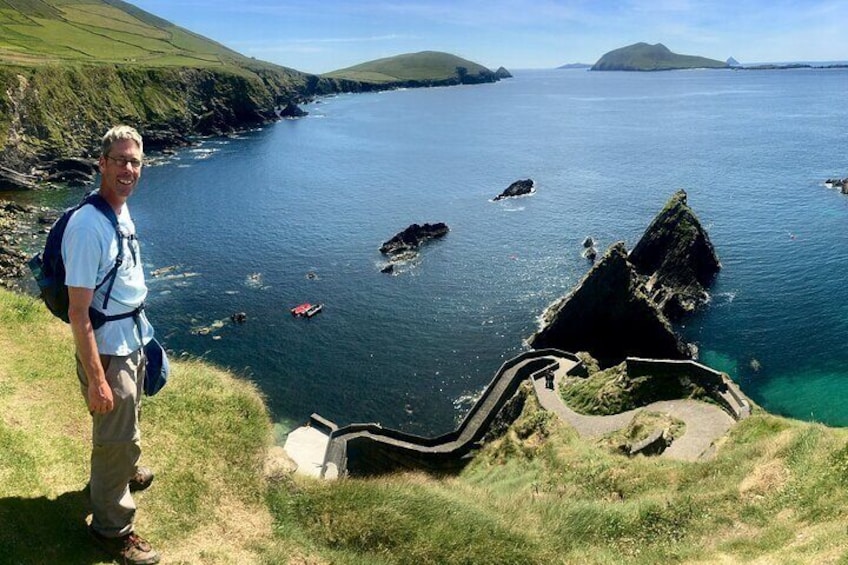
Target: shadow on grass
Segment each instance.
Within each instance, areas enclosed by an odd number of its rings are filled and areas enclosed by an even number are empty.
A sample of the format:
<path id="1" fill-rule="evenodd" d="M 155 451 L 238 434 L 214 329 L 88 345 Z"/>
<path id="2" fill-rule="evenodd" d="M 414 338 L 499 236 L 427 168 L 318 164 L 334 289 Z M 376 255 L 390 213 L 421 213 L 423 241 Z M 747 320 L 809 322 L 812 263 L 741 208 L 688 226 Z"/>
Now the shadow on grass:
<path id="1" fill-rule="evenodd" d="M 109 560 L 94 544 L 87 532 L 85 518 L 90 511 L 87 492 L 81 490 L 67 492 L 52 500 L 46 497 L 32 498 L 10 497 L 0 499 L 0 559 L 3 563 L 50 564 L 60 563 L 93 564 Z"/>

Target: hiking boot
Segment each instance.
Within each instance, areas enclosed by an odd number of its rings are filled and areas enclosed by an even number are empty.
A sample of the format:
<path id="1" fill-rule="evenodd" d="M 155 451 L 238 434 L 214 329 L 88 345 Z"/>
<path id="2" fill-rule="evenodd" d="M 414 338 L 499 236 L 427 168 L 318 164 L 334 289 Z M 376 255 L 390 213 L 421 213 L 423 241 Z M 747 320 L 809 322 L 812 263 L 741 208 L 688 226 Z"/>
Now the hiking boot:
<path id="1" fill-rule="evenodd" d="M 129 490 L 132 492 L 142 491 L 148 488 L 151 484 L 154 478 L 154 473 L 149 467 L 138 467 L 136 472 L 129 482 Z"/>
<path id="2" fill-rule="evenodd" d="M 134 533 L 130 533 L 124 536 L 116 538 L 109 538 L 101 535 L 89 526 L 89 532 L 97 544 L 113 558 L 123 565 L 153 565 L 159 563 L 160 556 L 147 541 Z"/>

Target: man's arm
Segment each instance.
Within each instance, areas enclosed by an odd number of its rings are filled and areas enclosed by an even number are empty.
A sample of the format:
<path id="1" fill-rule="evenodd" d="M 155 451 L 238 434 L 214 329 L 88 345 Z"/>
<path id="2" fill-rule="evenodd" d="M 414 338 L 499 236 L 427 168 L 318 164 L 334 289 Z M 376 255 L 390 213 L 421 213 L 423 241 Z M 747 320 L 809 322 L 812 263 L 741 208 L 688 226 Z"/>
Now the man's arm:
<path id="1" fill-rule="evenodd" d="M 113 409 L 113 397 L 111 389 L 106 380 L 95 339 L 94 331 L 89 314 L 89 308 L 93 300 L 94 290 L 80 287 L 68 287 L 69 297 L 69 319 L 78 355 L 88 380 L 88 409 L 93 413 L 105 414 Z"/>

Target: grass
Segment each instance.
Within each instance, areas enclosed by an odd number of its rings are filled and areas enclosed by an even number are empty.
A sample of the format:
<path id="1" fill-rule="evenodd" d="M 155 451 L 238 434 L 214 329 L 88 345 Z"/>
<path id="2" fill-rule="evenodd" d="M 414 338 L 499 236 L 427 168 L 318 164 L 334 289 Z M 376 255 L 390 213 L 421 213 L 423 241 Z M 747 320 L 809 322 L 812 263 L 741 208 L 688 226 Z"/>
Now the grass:
<path id="1" fill-rule="evenodd" d="M 142 423 L 144 462 L 158 471 L 153 487 L 139 495 L 138 530 L 151 539 L 169 563 L 407 564 L 524 563 L 652 564 L 657 563 L 848 563 L 848 431 L 776 417 L 760 411 L 735 426 L 712 461 L 693 463 L 646 457 L 626 458 L 579 438 L 573 429 L 540 409 L 531 393 L 518 420 L 499 438 L 486 445 L 460 475 L 450 476 L 403 473 L 376 478 L 325 482 L 281 473 L 265 479 L 261 470 L 272 428 L 260 395 L 251 384 L 199 360 L 174 356 L 171 382 L 156 398 L 145 399 Z M 89 542 L 82 527 L 88 507 L 82 489 L 86 481 L 90 425 L 73 371 L 71 338 L 67 326 L 54 319 L 33 299 L 0 290 L 0 525 L 0 556 L 8 563 L 101 563 L 103 557 Z"/>
<path id="2" fill-rule="evenodd" d="M 222 67 L 243 66 L 249 64 L 249 59 L 215 42 L 206 39 L 130 6 L 123 9 L 99 0 L 71 1 L 15 2 L 15 9 L 0 6 L 0 59 L 9 62 L 20 62 L 15 54 L 27 55 L 26 63 L 43 62 L 144 64 L 154 66 L 184 65 L 194 67 Z"/>
<path id="3" fill-rule="evenodd" d="M 692 383 L 688 379 L 666 378 L 661 379 L 649 376 L 630 377 L 627 373 L 625 362 L 602 371 L 592 372 L 588 378 L 572 377 L 564 381 L 560 388 L 560 393 L 566 404 L 576 411 L 583 414 L 604 415 L 616 414 L 647 405 L 655 401 L 688 398 L 707 400 L 708 396 L 704 389 Z"/>

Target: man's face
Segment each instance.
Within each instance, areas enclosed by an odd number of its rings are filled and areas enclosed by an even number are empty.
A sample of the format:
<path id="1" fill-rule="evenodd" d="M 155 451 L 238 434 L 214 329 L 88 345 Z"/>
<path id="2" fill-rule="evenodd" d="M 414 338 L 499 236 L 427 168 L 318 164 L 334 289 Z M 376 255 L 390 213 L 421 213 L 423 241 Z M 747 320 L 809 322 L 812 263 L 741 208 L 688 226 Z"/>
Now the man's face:
<path id="1" fill-rule="evenodd" d="M 132 193 L 141 175 L 141 164 L 142 156 L 141 151 L 134 141 L 125 138 L 114 143 L 108 153 L 100 158 L 99 165 L 101 176 L 101 191 L 122 201 L 126 201 Z"/>

